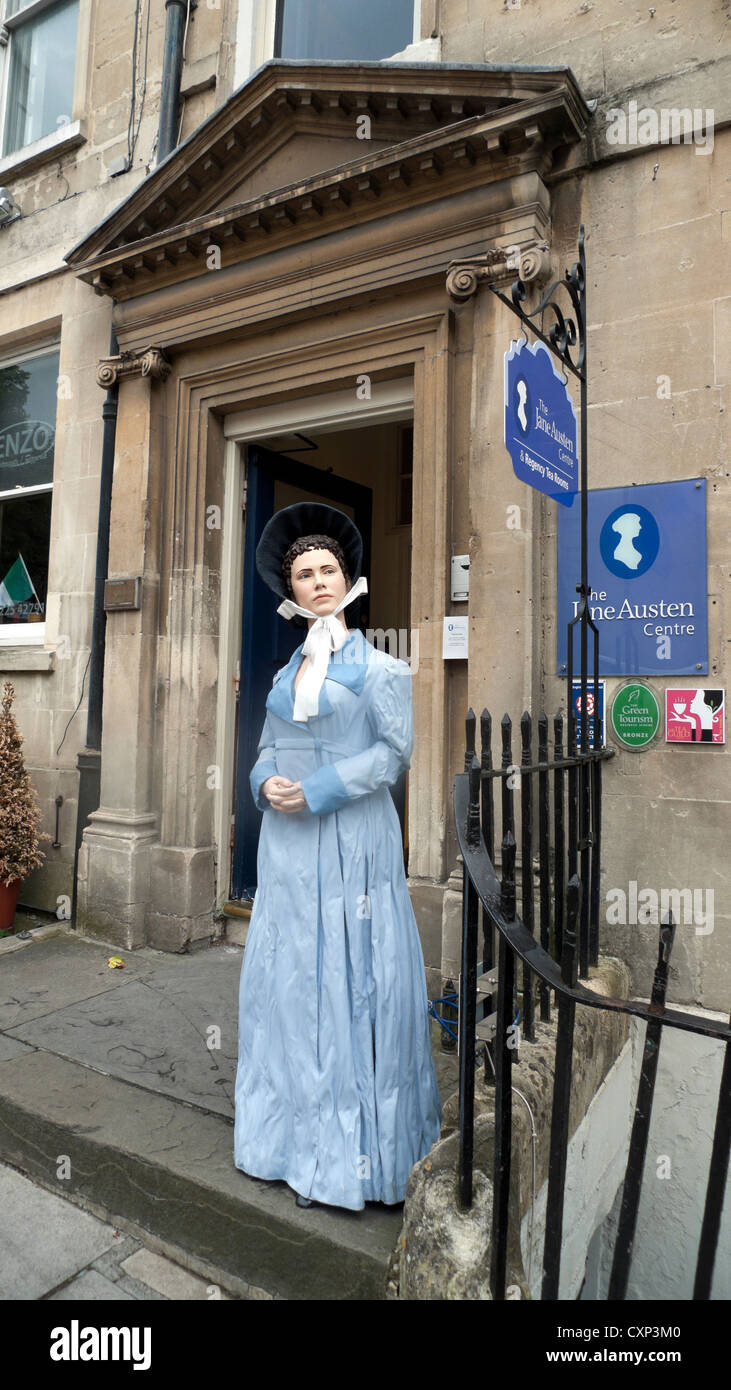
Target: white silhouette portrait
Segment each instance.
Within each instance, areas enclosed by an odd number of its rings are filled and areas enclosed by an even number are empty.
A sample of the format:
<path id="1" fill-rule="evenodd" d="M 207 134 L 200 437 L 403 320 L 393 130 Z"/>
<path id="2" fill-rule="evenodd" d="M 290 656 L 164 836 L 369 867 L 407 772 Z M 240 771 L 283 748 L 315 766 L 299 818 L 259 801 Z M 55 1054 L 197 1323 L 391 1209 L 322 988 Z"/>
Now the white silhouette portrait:
<path id="1" fill-rule="evenodd" d="M 629 569 L 636 570 L 643 558 L 641 552 L 636 549 L 633 543 L 641 531 L 641 521 L 639 516 L 632 512 L 626 512 L 619 517 L 612 523 L 612 529 L 619 534 L 620 539 L 613 553 L 613 558 L 622 563 Z"/>
<path id="2" fill-rule="evenodd" d="M 527 387 L 524 379 L 518 379 L 516 384 L 519 401 L 516 413 L 522 429 L 527 431 L 528 423 L 525 407 L 527 399 Z"/>

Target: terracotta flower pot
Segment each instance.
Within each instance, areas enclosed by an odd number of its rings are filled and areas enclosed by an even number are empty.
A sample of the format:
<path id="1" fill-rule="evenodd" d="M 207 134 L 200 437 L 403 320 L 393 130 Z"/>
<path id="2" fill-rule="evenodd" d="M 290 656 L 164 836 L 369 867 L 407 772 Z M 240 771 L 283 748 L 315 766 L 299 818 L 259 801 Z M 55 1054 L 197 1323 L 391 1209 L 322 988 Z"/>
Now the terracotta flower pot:
<path id="1" fill-rule="evenodd" d="M 7 930 L 13 925 L 20 888 L 22 881 L 21 877 L 11 880 L 8 885 L 0 879 L 0 930 Z"/>

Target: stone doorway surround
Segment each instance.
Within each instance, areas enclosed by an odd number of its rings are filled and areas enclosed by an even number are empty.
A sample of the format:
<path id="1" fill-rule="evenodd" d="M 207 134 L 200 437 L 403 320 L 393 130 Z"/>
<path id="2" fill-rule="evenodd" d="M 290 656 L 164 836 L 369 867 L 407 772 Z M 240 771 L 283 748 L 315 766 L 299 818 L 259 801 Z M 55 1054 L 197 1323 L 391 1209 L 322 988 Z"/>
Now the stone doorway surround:
<path id="1" fill-rule="evenodd" d="M 458 337 L 452 299 L 467 299 L 479 280 L 544 274 L 551 198 L 544 179 L 563 150 L 580 139 L 590 113 L 568 69 L 468 65 L 292 64 L 268 63 L 145 180 L 111 216 L 65 258 L 97 294 L 111 297 L 121 355 L 99 363 L 99 384 L 120 381 L 108 571 L 110 578 L 141 576 L 141 609 L 107 614 L 100 806 L 85 829 L 79 858 L 78 923 L 85 932 L 128 949 L 147 944 L 175 952 L 216 933 L 216 796 L 229 771 L 217 767 L 217 689 L 221 641 L 221 575 L 225 552 L 225 418 L 236 412 L 336 391 L 353 391 L 364 372 L 374 383 L 413 378 L 414 438 L 412 625 L 419 630 L 419 677 L 414 683 L 415 741 L 409 796 L 410 886 L 417 911 L 441 933 L 441 905 L 448 875 L 447 832 L 451 793 L 447 671 L 441 655 L 442 619 L 448 611 L 456 446 L 468 457 L 477 342 L 465 316 Z M 375 137 L 364 143 L 353 133 L 361 116 L 369 116 Z"/>
<path id="2" fill-rule="evenodd" d="M 301 432 L 308 437 L 335 434 L 365 426 L 413 420 L 413 376 L 401 376 L 371 383 L 371 398 L 362 401 L 351 388 L 277 402 L 224 416 L 223 428 L 226 441 L 218 667 L 217 765 L 222 771 L 222 785 L 215 793 L 215 841 L 218 848 L 216 906 L 220 913 L 230 900 L 232 812 L 230 793 L 234 778 L 236 690 L 240 676 L 245 525 L 246 470 L 245 445 L 258 442 L 286 455 L 290 451 L 275 438 Z M 226 927 L 231 938 L 231 918 Z"/>

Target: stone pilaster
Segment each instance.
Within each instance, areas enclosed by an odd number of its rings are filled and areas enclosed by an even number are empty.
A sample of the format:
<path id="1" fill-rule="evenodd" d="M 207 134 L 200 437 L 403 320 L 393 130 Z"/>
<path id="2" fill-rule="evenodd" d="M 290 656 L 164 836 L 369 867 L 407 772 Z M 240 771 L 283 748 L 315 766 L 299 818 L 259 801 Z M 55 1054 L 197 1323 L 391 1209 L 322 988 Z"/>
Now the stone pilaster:
<path id="1" fill-rule="evenodd" d="M 223 505 L 222 433 L 208 411 L 184 405 L 179 409 L 176 456 L 171 458 L 164 505 L 176 522 L 166 527 L 165 583 L 165 613 L 158 650 L 160 700 L 156 776 L 160 789 L 160 843 L 152 850 L 147 942 L 160 949 L 179 952 L 191 942 L 217 934 L 214 917 L 217 851 L 212 839 L 214 792 L 225 772 L 216 765 L 216 733 L 220 596 L 220 528 L 208 526 L 208 508 Z"/>
<path id="2" fill-rule="evenodd" d="M 140 608 L 106 612 L 100 807 L 90 816 L 80 848 L 77 920 L 82 931 L 128 949 L 146 944 L 151 846 L 160 838 L 153 798 L 153 752 L 155 733 L 155 670 L 159 575 L 159 486 L 161 467 L 162 388 L 155 383 L 170 371 L 159 350 L 102 360 L 97 378 L 104 388 L 115 378 L 120 382 L 110 526 L 109 579 L 141 577 Z"/>

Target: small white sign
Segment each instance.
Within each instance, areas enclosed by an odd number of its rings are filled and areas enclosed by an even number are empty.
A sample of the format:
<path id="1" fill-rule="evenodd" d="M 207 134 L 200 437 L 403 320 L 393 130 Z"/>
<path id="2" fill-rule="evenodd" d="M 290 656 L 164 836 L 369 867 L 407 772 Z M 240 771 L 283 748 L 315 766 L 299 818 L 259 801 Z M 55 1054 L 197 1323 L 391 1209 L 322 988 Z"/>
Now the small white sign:
<path id="1" fill-rule="evenodd" d="M 452 555 L 451 560 L 451 602 L 469 601 L 469 578 L 470 558 L 468 553 L 463 555 Z"/>
<path id="2" fill-rule="evenodd" d="M 443 618 L 443 649 L 442 653 L 443 659 L 466 659 L 468 655 L 468 618 L 464 616 L 452 616 Z"/>

